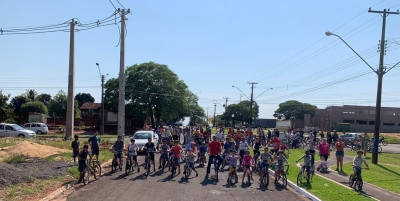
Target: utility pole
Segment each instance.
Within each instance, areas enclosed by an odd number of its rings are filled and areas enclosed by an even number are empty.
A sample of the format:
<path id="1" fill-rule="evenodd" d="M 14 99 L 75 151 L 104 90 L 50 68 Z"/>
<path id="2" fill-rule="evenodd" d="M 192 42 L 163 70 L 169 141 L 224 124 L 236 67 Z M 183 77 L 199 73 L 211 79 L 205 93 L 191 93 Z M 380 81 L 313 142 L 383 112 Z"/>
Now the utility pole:
<path id="1" fill-rule="evenodd" d="M 209 106 L 208 108 L 207 106 L 207 116 L 206 123 L 207 121 L 207 126 L 209 126 L 209 120 L 208 117 L 209 119 L 208 112 Z"/>
<path id="2" fill-rule="evenodd" d="M 240 98 L 239 102 L 241 102 L 242 94 L 240 94 Z"/>
<path id="3" fill-rule="evenodd" d="M 385 37 L 386 21 L 386 17 L 390 14 L 399 14 L 399 11 L 395 12 L 390 12 L 390 10 L 383 9 L 385 10 L 381 11 L 374 11 L 370 8 L 368 12 L 381 14 L 383 18 L 382 27 L 382 33 L 380 43 L 380 53 L 379 70 L 375 71 L 378 76 L 377 98 L 376 101 L 375 121 L 374 128 L 374 140 L 372 150 L 372 163 L 374 164 L 378 164 L 378 147 L 379 141 L 381 113 L 381 104 L 382 88 L 382 84 L 383 76 L 387 71 L 385 73 L 384 66 L 385 44 Z"/>
<path id="4" fill-rule="evenodd" d="M 226 102 L 224 106 L 225 110 L 225 114 L 227 110 L 227 105 L 229 97 L 228 99 L 228 97 L 224 97 L 222 98 L 226 100 Z M 226 128 L 227 125 L 227 121 L 225 118 L 225 123 L 224 124 Z"/>
<path id="5" fill-rule="evenodd" d="M 104 86 L 105 76 L 103 75 L 101 75 L 102 88 L 101 99 L 101 122 L 100 135 L 103 135 L 104 133 L 104 123 L 105 119 L 104 102 Z"/>
<path id="6" fill-rule="evenodd" d="M 66 123 L 65 138 L 68 139 L 72 139 L 74 136 L 74 40 L 75 26 L 76 22 L 72 19 L 70 25 L 70 43 L 69 60 L 69 64 L 68 85 L 68 91 L 67 106 Z"/>
<path id="7" fill-rule="evenodd" d="M 119 82 L 119 93 L 118 114 L 118 136 L 124 136 L 125 132 L 125 72 L 125 41 L 125 9 L 120 10 L 121 18 L 121 25 L 120 42 L 121 40 L 120 47 L 120 63 Z"/>
<path id="8" fill-rule="evenodd" d="M 216 129 L 215 119 L 216 117 L 216 103 L 214 103 L 214 120 L 213 124 Z"/>
<path id="9" fill-rule="evenodd" d="M 248 123 L 248 128 L 251 128 L 251 124 L 253 120 L 253 116 L 252 111 L 253 113 L 253 106 L 252 108 L 253 102 L 253 94 L 254 84 L 259 84 L 255 82 L 249 82 L 247 83 L 252 85 L 251 88 L 251 92 L 250 107 L 250 118 L 249 116 L 250 121 L 248 122 L 249 124 Z"/>

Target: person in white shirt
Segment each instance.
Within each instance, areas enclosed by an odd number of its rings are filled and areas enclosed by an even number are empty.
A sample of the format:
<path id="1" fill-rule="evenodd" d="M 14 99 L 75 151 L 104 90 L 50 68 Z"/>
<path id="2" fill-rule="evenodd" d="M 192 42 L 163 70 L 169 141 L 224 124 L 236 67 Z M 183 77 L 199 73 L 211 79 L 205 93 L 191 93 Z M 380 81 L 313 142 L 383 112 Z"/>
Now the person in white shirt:
<path id="1" fill-rule="evenodd" d="M 129 144 L 127 148 L 129 157 L 131 157 L 131 162 L 132 160 L 133 166 L 137 165 L 136 166 L 138 170 L 139 173 L 140 171 L 140 170 L 137 160 L 137 152 L 139 148 L 137 145 L 136 143 L 135 145 L 135 140 L 133 139 L 131 139 L 131 143 Z"/>

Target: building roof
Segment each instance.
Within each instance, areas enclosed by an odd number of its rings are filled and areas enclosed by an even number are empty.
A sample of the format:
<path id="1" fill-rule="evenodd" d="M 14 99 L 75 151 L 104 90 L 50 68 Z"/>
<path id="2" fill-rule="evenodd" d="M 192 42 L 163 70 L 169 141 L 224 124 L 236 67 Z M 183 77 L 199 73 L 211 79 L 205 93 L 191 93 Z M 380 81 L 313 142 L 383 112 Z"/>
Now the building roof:
<path id="1" fill-rule="evenodd" d="M 80 108 L 82 111 L 82 109 L 86 110 L 84 109 L 89 110 L 95 110 L 100 108 L 101 107 L 101 103 L 95 103 L 89 102 L 85 102 L 85 104 L 84 102 Z"/>

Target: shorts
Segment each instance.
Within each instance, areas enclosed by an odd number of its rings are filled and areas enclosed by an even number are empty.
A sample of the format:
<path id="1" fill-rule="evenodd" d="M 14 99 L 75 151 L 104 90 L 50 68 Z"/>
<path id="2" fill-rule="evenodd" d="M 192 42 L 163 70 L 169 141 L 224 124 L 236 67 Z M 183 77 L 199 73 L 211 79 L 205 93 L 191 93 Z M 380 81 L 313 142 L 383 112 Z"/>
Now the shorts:
<path id="1" fill-rule="evenodd" d="M 92 155 L 99 155 L 99 147 L 92 147 Z"/>
<path id="2" fill-rule="evenodd" d="M 82 172 L 86 169 L 87 165 L 85 160 L 79 160 L 78 164 L 78 168 L 79 172 Z"/>
<path id="3" fill-rule="evenodd" d="M 122 157 L 122 152 L 117 151 L 119 152 L 115 153 L 114 154 L 114 158 L 115 156 L 119 159 L 123 158 Z"/>
<path id="4" fill-rule="evenodd" d="M 187 151 L 191 150 L 191 143 L 189 143 L 185 145 L 185 150 Z"/>
<path id="5" fill-rule="evenodd" d="M 234 166 L 230 165 L 229 168 L 229 173 L 231 173 L 235 171 L 236 173 L 237 169 L 237 166 Z"/>
<path id="6" fill-rule="evenodd" d="M 150 156 L 150 160 L 154 161 L 154 152 L 149 152 Z M 146 156 L 147 158 L 147 154 L 146 152 Z"/>
<path id="7" fill-rule="evenodd" d="M 344 151 L 336 151 L 336 156 L 344 157 Z"/>
<path id="8" fill-rule="evenodd" d="M 74 159 L 78 156 L 79 152 L 77 152 L 73 151 L 72 155 L 72 159 L 73 157 Z"/>
<path id="9" fill-rule="evenodd" d="M 320 155 L 321 158 L 322 156 L 325 160 L 326 162 L 328 159 L 328 155 Z"/>
<path id="10" fill-rule="evenodd" d="M 244 165 L 244 168 L 252 170 L 250 168 L 252 167 L 249 165 Z"/>
<path id="11" fill-rule="evenodd" d="M 275 167 L 275 171 L 284 171 L 284 167 L 282 166 L 276 165 Z"/>
<path id="12" fill-rule="evenodd" d="M 305 169 L 308 174 L 310 171 L 310 166 L 303 166 L 302 169 L 304 170 Z"/>
<path id="13" fill-rule="evenodd" d="M 167 160 L 169 160 L 169 156 L 168 153 L 162 153 L 160 157 L 161 160 L 164 156 L 166 159 Z"/>
<path id="14" fill-rule="evenodd" d="M 190 168 L 194 170 L 195 170 L 194 165 L 194 163 L 187 163 L 187 164 L 189 167 Z"/>
<path id="15" fill-rule="evenodd" d="M 260 165 L 260 169 L 262 170 L 266 168 L 267 170 L 269 168 L 269 164 L 267 163 L 262 162 Z"/>
<path id="16" fill-rule="evenodd" d="M 180 163 L 180 158 L 175 158 L 171 159 L 171 162 L 173 162 L 177 165 L 181 164 Z"/>
<path id="17" fill-rule="evenodd" d="M 360 176 L 361 174 L 361 168 L 354 166 L 353 165 L 353 169 L 354 175 Z"/>
<path id="18" fill-rule="evenodd" d="M 254 156 L 260 156 L 260 151 L 258 150 L 253 150 Z"/>
<path id="19" fill-rule="evenodd" d="M 239 154 L 241 158 L 243 158 L 245 154 L 246 150 L 240 150 Z"/>
<path id="20" fill-rule="evenodd" d="M 278 149 L 271 149 L 270 151 L 273 155 L 275 152 L 275 155 L 278 151 Z"/>
<path id="21" fill-rule="evenodd" d="M 128 155 L 133 159 L 131 160 L 137 162 L 137 155 Z"/>

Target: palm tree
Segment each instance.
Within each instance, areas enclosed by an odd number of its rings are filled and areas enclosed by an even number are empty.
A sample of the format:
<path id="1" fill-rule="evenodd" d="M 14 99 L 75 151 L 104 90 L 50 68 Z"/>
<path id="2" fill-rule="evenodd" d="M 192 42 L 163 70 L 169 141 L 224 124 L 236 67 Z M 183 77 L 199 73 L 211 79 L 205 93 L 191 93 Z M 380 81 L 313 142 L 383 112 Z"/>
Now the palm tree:
<path id="1" fill-rule="evenodd" d="M 26 90 L 25 95 L 30 101 L 34 101 L 36 98 L 38 94 L 34 89 L 29 89 L 31 90 Z"/>

